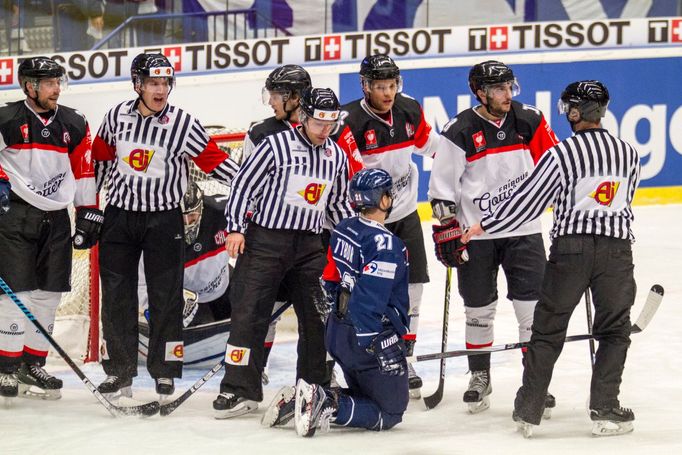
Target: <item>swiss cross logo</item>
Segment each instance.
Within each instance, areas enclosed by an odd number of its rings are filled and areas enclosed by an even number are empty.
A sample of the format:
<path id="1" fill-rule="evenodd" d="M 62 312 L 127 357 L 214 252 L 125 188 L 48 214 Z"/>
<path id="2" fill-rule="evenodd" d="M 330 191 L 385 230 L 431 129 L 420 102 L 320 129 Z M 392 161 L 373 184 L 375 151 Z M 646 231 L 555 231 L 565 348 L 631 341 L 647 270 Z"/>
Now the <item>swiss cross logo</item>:
<path id="1" fill-rule="evenodd" d="M 671 20 L 671 36 L 670 41 L 674 43 L 678 43 L 682 42 L 682 20 L 677 19 L 679 20 Z"/>
<path id="2" fill-rule="evenodd" d="M 377 146 L 377 141 L 376 134 L 374 129 L 369 129 L 371 130 L 368 130 L 364 133 L 365 141 L 366 148 L 376 148 Z"/>
<path id="3" fill-rule="evenodd" d="M 13 82 L 13 68 L 14 64 L 13 59 L 0 59 L 0 85 L 11 85 Z"/>
<path id="4" fill-rule="evenodd" d="M 474 133 L 472 136 L 473 141 L 476 152 L 479 152 L 486 148 L 486 141 L 484 135 L 482 131 L 481 131 Z"/>
<path id="5" fill-rule="evenodd" d="M 338 35 L 333 35 L 329 36 L 323 36 L 323 60 L 340 60 L 341 56 L 341 37 Z"/>
<path id="6" fill-rule="evenodd" d="M 490 27 L 489 36 L 489 50 L 508 50 L 508 27 Z"/>
<path id="7" fill-rule="evenodd" d="M 174 71 L 177 72 L 181 71 L 182 67 L 182 50 L 180 46 L 175 47 L 169 47 L 163 48 L 163 55 L 166 56 L 173 67 Z"/>

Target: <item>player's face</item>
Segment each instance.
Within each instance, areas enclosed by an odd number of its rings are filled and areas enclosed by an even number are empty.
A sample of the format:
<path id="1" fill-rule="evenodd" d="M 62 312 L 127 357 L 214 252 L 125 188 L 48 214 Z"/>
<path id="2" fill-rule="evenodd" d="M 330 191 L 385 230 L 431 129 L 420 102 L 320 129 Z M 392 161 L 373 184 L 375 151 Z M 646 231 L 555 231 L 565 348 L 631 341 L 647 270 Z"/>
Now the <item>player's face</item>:
<path id="1" fill-rule="evenodd" d="M 511 110 L 511 101 L 513 96 L 512 81 L 486 86 L 484 90 L 480 90 L 484 93 L 484 98 L 488 105 L 488 110 L 494 115 L 498 117 L 502 117 Z"/>
<path id="2" fill-rule="evenodd" d="M 158 78 L 145 78 L 144 82 L 143 82 L 140 95 L 147 107 L 155 112 L 159 112 L 165 107 L 168 100 L 168 96 L 170 92 L 171 86 L 168 78 Z"/>
<path id="3" fill-rule="evenodd" d="M 398 93 L 398 82 L 394 79 L 386 79 L 384 80 L 378 80 L 368 81 L 365 85 L 365 89 L 370 101 L 371 107 L 379 113 L 386 113 L 392 108 L 395 101 L 396 94 Z"/>
<path id="4" fill-rule="evenodd" d="M 197 223 L 201 217 L 201 213 L 198 211 L 193 211 L 195 212 L 191 212 L 183 214 L 183 220 L 185 225 L 187 226 L 191 226 Z"/>
<path id="5" fill-rule="evenodd" d="M 62 86 L 59 78 L 47 78 L 45 79 L 41 79 L 38 83 L 38 88 L 37 92 L 33 91 L 32 84 L 29 84 L 29 94 L 33 93 L 33 96 L 38 96 L 38 109 L 51 110 L 56 109 Z M 41 105 L 43 109 L 40 109 Z"/>
<path id="6" fill-rule="evenodd" d="M 326 140 L 330 136 L 337 126 L 337 121 L 325 121 L 312 118 L 307 118 L 305 124 L 306 133 L 311 142 L 315 145 L 322 145 Z"/>
<path id="7" fill-rule="evenodd" d="M 277 120 L 283 120 L 287 119 L 287 112 L 295 110 L 298 105 L 298 99 L 291 96 L 290 92 L 285 92 L 269 91 L 268 94 L 267 104 L 271 107 Z"/>

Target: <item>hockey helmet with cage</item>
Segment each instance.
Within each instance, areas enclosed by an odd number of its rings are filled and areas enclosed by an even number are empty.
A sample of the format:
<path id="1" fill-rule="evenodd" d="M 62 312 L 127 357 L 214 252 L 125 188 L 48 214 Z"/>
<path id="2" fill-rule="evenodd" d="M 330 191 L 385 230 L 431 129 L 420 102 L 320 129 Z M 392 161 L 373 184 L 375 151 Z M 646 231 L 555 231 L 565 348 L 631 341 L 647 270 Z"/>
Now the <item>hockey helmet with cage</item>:
<path id="1" fill-rule="evenodd" d="M 508 66 L 501 62 L 493 60 L 488 60 L 474 65 L 470 70 L 468 80 L 470 89 L 480 102 L 477 92 L 479 89 L 484 90 L 486 86 L 508 82 L 512 82 L 512 95 L 517 96 L 520 92 L 520 87 L 516 79 L 512 70 Z"/>
<path id="2" fill-rule="evenodd" d="M 185 238 L 186 244 L 192 244 L 196 239 L 198 235 L 203 211 L 203 192 L 199 186 L 194 181 L 190 181 L 187 188 L 180 205 L 183 215 Z"/>
<path id="3" fill-rule="evenodd" d="M 565 114 L 569 115 L 571 108 L 577 108 L 580 114 L 581 118 L 591 122 L 598 122 L 600 118 L 604 117 L 610 100 L 609 92 L 605 85 L 599 81 L 595 80 L 575 81 L 567 86 L 562 93 L 558 105 L 559 114 Z"/>
<path id="4" fill-rule="evenodd" d="M 54 60 L 44 56 L 37 56 L 28 58 L 22 61 L 18 69 L 18 77 L 21 87 L 25 94 L 28 94 L 26 87 L 25 82 L 32 82 L 37 91 L 37 84 L 41 79 L 56 78 L 60 79 L 60 84 L 64 89 L 67 82 L 66 70 Z"/>
<path id="5" fill-rule="evenodd" d="M 393 182 L 389 173 L 382 169 L 363 169 L 356 173 L 352 178 L 349 185 L 349 192 L 351 204 L 355 211 L 361 211 L 367 208 L 379 208 L 382 197 L 385 195 L 392 197 L 392 190 Z"/>
<path id="6" fill-rule="evenodd" d="M 131 67 L 131 79 L 136 90 L 141 86 L 145 78 L 167 78 L 169 83 L 169 88 L 173 89 L 175 82 L 174 67 L 164 55 L 159 53 L 141 53 L 134 58 Z"/>

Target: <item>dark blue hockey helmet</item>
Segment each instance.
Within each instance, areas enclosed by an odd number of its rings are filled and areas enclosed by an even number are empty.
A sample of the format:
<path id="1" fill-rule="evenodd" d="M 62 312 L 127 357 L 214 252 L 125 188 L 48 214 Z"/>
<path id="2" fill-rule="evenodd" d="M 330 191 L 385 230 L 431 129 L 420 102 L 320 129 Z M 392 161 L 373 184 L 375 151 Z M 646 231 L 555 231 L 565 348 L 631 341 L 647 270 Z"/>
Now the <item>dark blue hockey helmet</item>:
<path id="1" fill-rule="evenodd" d="M 350 181 L 349 192 L 353 208 L 358 212 L 366 208 L 378 208 L 383 195 L 388 195 L 392 197 L 392 190 L 393 182 L 389 173 L 382 169 L 363 169 L 355 174 Z"/>

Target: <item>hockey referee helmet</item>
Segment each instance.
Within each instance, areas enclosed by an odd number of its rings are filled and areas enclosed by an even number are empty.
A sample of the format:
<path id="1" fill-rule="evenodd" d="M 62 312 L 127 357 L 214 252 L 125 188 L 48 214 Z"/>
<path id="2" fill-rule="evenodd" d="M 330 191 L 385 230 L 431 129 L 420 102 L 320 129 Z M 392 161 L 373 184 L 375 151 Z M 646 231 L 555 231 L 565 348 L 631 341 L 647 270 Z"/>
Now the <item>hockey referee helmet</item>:
<path id="1" fill-rule="evenodd" d="M 338 121 L 340 117 L 340 104 L 336 95 L 332 89 L 328 88 L 308 88 L 303 91 L 301 101 L 301 111 L 309 118 L 325 121 Z"/>
<path id="2" fill-rule="evenodd" d="M 520 94 L 520 87 L 516 79 L 512 70 L 508 66 L 501 62 L 493 60 L 489 60 L 474 65 L 470 70 L 468 80 L 469 86 L 473 94 L 480 100 L 477 93 L 479 89 L 484 90 L 488 86 L 508 82 L 512 82 L 512 96 L 516 96 Z"/>
<path id="3" fill-rule="evenodd" d="M 570 109 L 576 107 L 582 119 L 591 122 L 599 122 L 600 119 L 605 116 L 610 99 L 609 92 L 604 84 L 596 80 L 585 80 L 571 83 L 564 90 L 561 95 L 558 105 L 559 114 L 565 114 L 570 117 Z M 569 121 L 573 122 L 570 118 Z"/>
<path id="4" fill-rule="evenodd" d="M 385 195 L 392 197 L 392 190 L 393 182 L 389 173 L 382 169 L 363 169 L 356 173 L 352 178 L 349 185 L 349 193 L 352 205 L 355 211 L 361 211 L 367 208 L 379 208 L 382 197 Z"/>
<path id="5" fill-rule="evenodd" d="M 131 78 L 136 90 L 142 85 L 144 78 L 167 78 L 169 83 L 169 88 L 173 89 L 175 82 L 174 68 L 167 57 L 159 53 L 142 53 L 135 57 L 131 65 Z"/>
<path id="6" fill-rule="evenodd" d="M 190 181 L 186 191 L 180 204 L 183 216 L 185 235 L 185 240 L 187 244 L 192 244 L 196 239 L 198 235 L 203 211 L 203 192 L 199 186 L 194 181 Z"/>
<path id="7" fill-rule="evenodd" d="M 25 83 L 29 82 L 33 83 L 36 92 L 38 88 L 38 84 L 41 79 L 52 78 L 58 78 L 62 89 L 66 89 L 67 79 L 65 69 L 54 60 L 44 56 L 26 58 L 22 61 L 18 69 L 18 77 L 21 87 L 25 94 L 28 94 Z"/>

